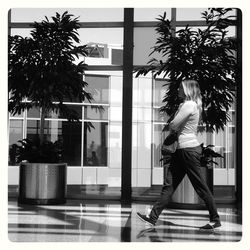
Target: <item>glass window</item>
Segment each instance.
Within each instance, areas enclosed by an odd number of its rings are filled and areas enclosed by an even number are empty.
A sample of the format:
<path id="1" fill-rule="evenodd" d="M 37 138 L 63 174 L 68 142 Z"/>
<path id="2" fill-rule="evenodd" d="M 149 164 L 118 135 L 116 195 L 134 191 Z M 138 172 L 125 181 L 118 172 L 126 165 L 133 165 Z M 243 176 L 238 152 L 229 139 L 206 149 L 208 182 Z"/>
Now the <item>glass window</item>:
<path id="1" fill-rule="evenodd" d="M 153 135 L 153 144 L 152 148 L 153 156 L 153 167 L 158 167 L 162 166 L 162 162 L 160 160 L 162 156 L 161 153 L 161 146 L 167 134 L 166 132 L 162 132 L 163 129 L 165 124 L 169 118 L 169 116 L 165 113 L 160 112 L 160 107 L 164 105 L 162 101 L 165 94 L 167 90 L 167 86 L 163 85 L 166 84 L 166 80 L 162 79 L 155 79 L 153 83 L 153 101 L 152 106 L 153 104 L 153 123 L 154 121 L 153 130 L 154 128 Z"/>
<path id="2" fill-rule="evenodd" d="M 12 36 L 17 35 L 24 37 L 31 37 L 30 33 L 32 29 L 30 28 L 11 28 L 11 34 Z"/>
<path id="3" fill-rule="evenodd" d="M 78 63 L 84 60 L 86 64 L 91 65 L 123 65 L 123 28 L 82 28 L 78 30 L 80 42 L 78 45 L 87 45 L 87 50 L 90 55 L 84 58 L 80 57 L 79 59 L 75 59 L 75 62 Z M 23 37 L 31 37 L 30 33 L 32 29 L 28 28 L 11 28 L 11 35 L 19 35 Z"/>
<path id="4" fill-rule="evenodd" d="M 237 102 L 236 101 L 236 97 L 233 97 L 233 103 L 231 105 L 230 110 L 231 110 L 235 111 L 236 109 Z M 237 94 L 235 93 L 234 93 L 235 95 Z"/>
<path id="5" fill-rule="evenodd" d="M 137 21 L 157 21 L 156 18 L 160 17 L 158 16 L 164 14 L 165 11 L 166 13 L 166 15 L 169 20 L 171 19 L 171 9 L 169 8 L 135 8 L 134 11 L 134 20 Z"/>
<path id="6" fill-rule="evenodd" d="M 168 82 L 165 80 L 161 79 L 157 79 L 154 81 L 153 102 L 153 121 L 163 122 L 167 122 L 169 116 L 165 113 L 160 112 L 160 106 L 161 108 L 164 104 L 162 101 L 165 95 L 167 90 L 167 86 L 163 86 Z"/>
<path id="7" fill-rule="evenodd" d="M 84 109 L 84 119 L 95 120 L 107 120 L 108 118 L 108 110 L 109 108 L 105 106 L 102 106 L 102 110 L 99 110 L 98 106 L 86 106 Z"/>
<path id="8" fill-rule="evenodd" d="M 230 26 L 225 30 L 227 30 L 228 34 L 227 32 L 227 37 L 236 37 L 236 26 Z"/>
<path id="9" fill-rule="evenodd" d="M 123 65 L 123 49 L 119 47 L 117 48 L 113 47 L 115 48 L 111 48 L 111 64 L 114 65 Z"/>
<path id="10" fill-rule="evenodd" d="M 16 120 L 12 119 L 14 120 L 10 120 L 9 127 L 10 125 L 9 132 L 9 165 L 18 165 L 18 163 L 16 161 L 16 145 L 15 145 L 19 140 L 23 139 L 23 120 Z"/>
<path id="11" fill-rule="evenodd" d="M 236 112 L 234 111 L 229 111 L 230 120 L 229 123 L 230 124 L 232 125 L 233 123 L 233 125 L 236 124 Z"/>
<path id="12" fill-rule="evenodd" d="M 29 109 L 27 112 L 27 117 L 30 118 L 40 118 L 40 109 L 38 108 L 32 107 L 34 108 Z"/>
<path id="13" fill-rule="evenodd" d="M 227 160 L 228 168 L 235 168 L 236 160 L 236 128 L 234 127 L 229 127 L 228 130 L 228 145 L 227 156 Z"/>
<path id="14" fill-rule="evenodd" d="M 59 129 L 58 130 L 58 138 L 59 142 L 61 140 L 63 144 L 63 161 L 72 166 L 81 166 L 81 151 L 82 131 L 82 123 L 80 122 L 70 122 L 64 121 L 60 122 L 59 120 L 58 125 Z M 55 127 L 53 131 L 57 131 Z M 53 133 L 50 134 L 53 135 Z"/>
<path id="15" fill-rule="evenodd" d="M 152 104 L 152 78 L 146 77 L 138 77 L 138 88 L 137 88 L 135 93 L 137 93 L 137 99 L 134 105 L 138 105 L 138 107 L 142 107 L 144 108 L 146 107 L 151 108 Z"/>
<path id="16" fill-rule="evenodd" d="M 226 151 L 226 136 L 225 131 L 219 131 L 219 132 L 215 134 L 215 151 L 224 156 Z M 217 168 L 225 168 L 225 162 L 223 158 L 216 158 L 213 160 L 219 164 L 214 166 Z"/>
<path id="17" fill-rule="evenodd" d="M 83 28 L 78 30 L 79 36 L 80 34 L 80 39 L 82 44 L 89 44 L 87 43 L 93 44 L 91 43 L 104 44 L 113 45 L 118 47 L 123 45 L 123 28 Z"/>
<path id="18" fill-rule="evenodd" d="M 74 97 L 72 97 L 72 99 L 69 98 L 65 96 L 63 98 L 63 102 L 67 102 L 80 103 L 78 98 Z M 54 99 L 53 101 L 57 102 L 59 100 Z"/>
<path id="19" fill-rule="evenodd" d="M 168 88 L 167 86 L 163 86 L 168 82 L 165 80 L 156 79 L 154 82 L 154 94 L 153 105 L 159 107 L 157 106 L 162 106 L 163 104 L 163 102 L 162 101 L 165 95 Z"/>
<path id="20" fill-rule="evenodd" d="M 83 152 L 84 166 L 107 166 L 107 160 L 108 140 L 108 123 L 106 122 L 92 122 L 93 127 L 89 132 L 87 122 L 85 122 L 84 125 L 84 139 Z"/>
<path id="21" fill-rule="evenodd" d="M 147 65 L 148 61 L 152 58 L 155 58 L 159 60 L 161 59 L 166 61 L 167 57 L 163 58 L 161 54 L 155 53 L 149 56 L 149 55 L 152 51 L 152 48 L 156 43 L 158 35 L 157 34 L 154 27 L 150 28 L 146 27 L 147 28 L 137 27 L 139 28 L 134 28 L 134 60 L 133 58 L 134 65 Z"/>
<path id="22" fill-rule="evenodd" d="M 63 161 L 72 166 L 81 166 L 81 141 L 82 129 L 81 122 L 77 122 L 59 121 L 46 121 L 45 124 L 45 131 L 44 131 L 46 139 L 53 142 L 58 141 L 62 142 L 63 148 Z M 33 140 L 39 136 L 40 122 L 39 120 L 27 120 L 27 138 Z"/>
<path id="23" fill-rule="evenodd" d="M 201 145 L 203 143 L 205 146 L 214 144 L 212 142 L 212 133 L 208 132 L 199 132 L 198 131 L 197 136 L 198 141 Z M 199 131 L 199 129 L 202 129 L 202 131 L 206 130 L 205 129 L 205 127 L 203 126 L 199 126 L 198 130 Z"/>
<path id="24" fill-rule="evenodd" d="M 92 102 L 93 103 L 101 103 L 105 104 L 109 103 L 109 77 L 107 76 L 90 75 L 86 75 L 85 77 L 85 81 L 89 84 L 86 88 L 86 91 L 91 93 L 94 99 Z"/>
<path id="25" fill-rule="evenodd" d="M 10 114 L 11 117 L 20 118 L 22 118 L 24 113 L 22 111 L 21 114 L 16 114 L 14 115 Z"/>
<path id="26" fill-rule="evenodd" d="M 80 105 L 67 105 L 68 108 L 72 109 L 75 114 L 77 115 L 78 119 L 82 119 L 82 106 Z M 46 118 L 50 118 L 57 119 L 57 118 L 62 119 L 67 119 L 66 115 L 61 113 L 58 110 L 57 114 L 56 112 L 51 112 L 48 114 L 47 114 Z"/>
<path id="27" fill-rule="evenodd" d="M 63 119 L 67 119 L 66 115 L 62 114 L 58 111 L 57 113 L 51 111 L 50 113 L 46 114 L 45 118 Z M 27 111 L 27 117 L 30 118 L 40 118 L 40 112 L 38 108 L 32 108 Z M 73 112 L 74 112 L 78 115 L 79 119 L 82 119 L 82 106 L 78 105 L 67 105 L 68 107 L 69 108 L 73 110 Z"/>
<path id="28" fill-rule="evenodd" d="M 153 167 L 160 167 L 162 166 L 162 162 L 159 160 L 162 158 L 161 151 L 161 146 L 164 139 L 164 134 L 162 132 L 163 126 L 165 125 L 161 124 L 154 124 L 153 128 L 154 130 L 154 134 L 152 147 L 153 157 Z"/>
<path id="29" fill-rule="evenodd" d="M 38 120 L 27 120 L 27 139 L 32 140 L 33 140 L 39 137 L 40 121 Z M 48 127 L 47 124 L 45 124 L 45 126 L 46 127 Z M 46 135 L 46 130 L 45 133 Z"/>
<path id="30" fill-rule="evenodd" d="M 201 13 L 205 11 L 208 11 L 208 8 L 177 8 L 176 15 L 177 22 L 178 21 L 184 21 L 186 20 L 196 21 L 198 20 L 203 21 L 206 19 L 202 19 L 201 16 L 202 16 Z M 229 15 L 235 15 L 236 13 L 236 9 L 234 9 L 227 14 Z"/>
<path id="31" fill-rule="evenodd" d="M 44 16 L 50 17 L 55 15 L 57 11 L 60 15 L 66 11 L 78 18 L 79 16 L 79 21 L 84 22 L 117 21 L 123 21 L 123 8 L 67 8 L 12 8 L 11 11 L 11 18 L 12 22 L 31 22 L 36 21 L 38 22 L 44 19 Z"/>
<path id="32" fill-rule="evenodd" d="M 201 13 L 208 10 L 206 9 L 208 8 L 177 8 L 176 11 L 176 20 L 180 21 L 189 20 L 189 21 L 192 20 L 192 21 L 197 20 L 203 20 L 203 21 L 205 20 L 201 18 Z"/>
<path id="33" fill-rule="evenodd" d="M 228 26 L 230 27 L 226 28 L 227 33 L 225 37 L 235 37 L 236 35 L 236 27 L 234 26 Z M 190 27 L 192 31 L 198 31 L 198 29 L 199 29 L 203 31 L 208 27 L 205 26 L 188 26 Z M 182 30 L 180 29 L 185 29 L 184 25 L 183 27 L 178 27 L 177 26 L 176 31 Z"/>
<path id="34" fill-rule="evenodd" d="M 166 113 L 164 113 L 160 112 L 160 108 L 154 108 L 153 111 L 153 121 L 158 122 L 162 122 L 166 123 L 168 121 L 169 117 Z"/>
<path id="35" fill-rule="evenodd" d="M 230 115 L 231 113 L 232 122 L 229 122 L 227 126 L 225 127 L 224 131 L 219 131 L 219 133 L 215 134 L 215 148 L 217 152 L 221 154 L 224 158 L 216 158 L 215 161 L 219 164 L 214 167 L 221 168 L 235 168 L 236 160 L 236 129 L 234 125 L 231 124 L 235 124 L 235 116 L 234 112 L 229 112 Z"/>
<path id="36" fill-rule="evenodd" d="M 85 58 L 85 63 L 89 65 L 122 65 L 123 63 L 122 55 L 123 47 L 123 28 L 83 28 L 78 31 L 80 38 L 80 43 L 85 45 L 87 45 L 87 49 L 89 53 L 89 56 Z"/>

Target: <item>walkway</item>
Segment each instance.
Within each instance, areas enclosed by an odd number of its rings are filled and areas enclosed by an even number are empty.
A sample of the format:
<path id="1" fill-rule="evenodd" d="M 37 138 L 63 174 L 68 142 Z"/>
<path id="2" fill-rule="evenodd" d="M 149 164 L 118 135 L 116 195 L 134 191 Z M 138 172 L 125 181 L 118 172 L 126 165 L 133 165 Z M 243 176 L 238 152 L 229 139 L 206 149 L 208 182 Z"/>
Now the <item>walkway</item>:
<path id="1" fill-rule="evenodd" d="M 146 204 L 138 203 L 132 203 L 132 205 L 123 205 L 118 202 L 92 201 L 69 200 L 65 205 L 49 206 L 41 206 L 17 205 L 16 200 L 9 200 L 9 240 L 16 242 L 114 242 L 176 242 L 183 241 L 190 242 L 199 241 L 214 242 L 214 241 L 231 242 L 239 241 L 242 235 L 241 214 L 236 208 L 218 208 L 222 222 L 222 226 L 219 231 L 211 232 L 200 231 L 198 227 L 207 223 L 208 219 L 208 214 L 206 210 L 186 210 L 176 209 L 164 210 L 155 227 L 151 227 L 147 226 L 136 217 L 136 212 L 140 212 L 144 213 L 150 206 Z"/>

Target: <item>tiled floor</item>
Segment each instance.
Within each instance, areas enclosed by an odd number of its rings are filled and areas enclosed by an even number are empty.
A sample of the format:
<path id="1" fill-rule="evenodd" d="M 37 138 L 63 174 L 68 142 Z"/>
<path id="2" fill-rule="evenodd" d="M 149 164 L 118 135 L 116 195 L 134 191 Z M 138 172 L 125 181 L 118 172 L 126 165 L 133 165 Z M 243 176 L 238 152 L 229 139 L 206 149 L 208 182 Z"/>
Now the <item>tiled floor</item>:
<path id="1" fill-rule="evenodd" d="M 207 232 L 201 231 L 198 227 L 207 223 L 208 219 L 208 212 L 205 210 L 188 210 L 174 209 L 164 210 L 159 219 L 155 227 L 148 227 L 136 217 L 136 212 L 145 212 L 151 207 L 147 204 L 133 203 L 130 205 L 122 205 L 118 202 L 110 202 L 106 203 L 103 201 L 90 201 L 86 202 L 78 200 L 68 200 L 65 205 L 47 206 L 39 206 L 19 205 L 13 200 L 9 202 L 9 239 L 14 242 L 40 242 L 44 241 L 49 242 L 172 242 L 185 241 L 189 242 L 200 241 L 215 241 L 230 242 L 239 241 L 242 235 L 241 214 L 236 208 L 218 208 L 222 223 L 222 227 L 218 230 L 214 232 Z"/>

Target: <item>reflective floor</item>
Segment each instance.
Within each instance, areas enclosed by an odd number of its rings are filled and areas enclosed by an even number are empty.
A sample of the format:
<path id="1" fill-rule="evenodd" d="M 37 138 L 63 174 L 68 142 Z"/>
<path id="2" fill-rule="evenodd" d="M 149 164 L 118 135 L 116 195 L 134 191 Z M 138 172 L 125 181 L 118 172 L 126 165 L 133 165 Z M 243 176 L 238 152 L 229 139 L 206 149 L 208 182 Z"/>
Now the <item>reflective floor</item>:
<path id="1" fill-rule="evenodd" d="M 217 241 L 228 242 L 240 241 L 242 235 L 241 212 L 235 208 L 219 208 L 218 210 L 221 217 L 222 226 L 219 230 L 207 232 L 202 231 L 198 228 L 208 222 L 208 212 L 204 210 L 171 209 L 163 211 L 155 227 L 149 227 L 136 217 L 136 212 L 145 213 L 151 206 L 147 204 L 133 203 L 130 205 L 123 205 L 118 202 L 90 201 L 69 200 L 63 205 L 49 206 L 19 205 L 13 200 L 9 202 L 9 239 L 14 242 L 175 242 L 184 241 L 188 242 L 201 241 L 213 242 Z"/>

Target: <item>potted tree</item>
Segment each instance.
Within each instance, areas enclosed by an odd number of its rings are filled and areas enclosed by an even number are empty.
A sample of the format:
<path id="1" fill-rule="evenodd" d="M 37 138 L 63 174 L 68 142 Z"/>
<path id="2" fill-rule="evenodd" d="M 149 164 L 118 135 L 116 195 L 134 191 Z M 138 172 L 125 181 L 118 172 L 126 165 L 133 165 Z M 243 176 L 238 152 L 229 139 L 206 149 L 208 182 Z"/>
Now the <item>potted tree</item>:
<path id="1" fill-rule="evenodd" d="M 52 112 L 62 114 L 70 121 L 78 121 L 79 117 L 76 111 L 64 104 L 65 100 L 75 100 L 79 102 L 86 100 L 91 101 L 92 97 L 90 93 L 86 92 L 85 88 L 87 84 L 83 79 L 83 75 L 87 65 L 83 61 L 79 56 L 85 57 L 87 54 L 86 45 L 82 46 L 80 44 L 79 35 L 77 31 L 80 27 L 79 21 L 66 11 L 61 16 L 58 12 L 53 18 L 51 23 L 47 17 L 40 23 L 34 22 L 30 37 L 13 36 L 9 36 L 9 46 L 8 50 L 9 56 L 8 72 L 9 102 L 8 108 L 12 115 L 19 114 L 25 110 L 36 108 L 40 110 L 40 127 L 39 136 L 33 140 L 23 139 L 15 148 L 16 159 L 20 162 L 19 199 L 19 203 L 40 204 L 53 204 L 65 202 L 66 186 L 66 176 L 67 164 L 62 162 L 62 146 L 59 141 L 53 142 L 48 139 L 44 133 L 45 125 L 45 116 Z"/>
<path id="2" fill-rule="evenodd" d="M 170 118 L 175 113 L 179 105 L 178 94 L 178 89 L 181 82 L 184 78 L 193 78 L 199 82 L 203 99 L 203 112 L 200 130 L 210 132 L 222 130 L 230 118 L 228 112 L 230 107 L 233 103 L 236 89 L 236 78 L 238 67 L 235 54 L 237 47 L 237 40 L 228 36 L 228 28 L 235 20 L 235 16 L 230 15 L 233 9 L 227 8 L 210 8 L 201 14 L 206 23 L 205 29 L 195 28 L 187 26 L 178 30 L 173 29 L 171 21 L 167 19 L 166 13 L 158 18 L 159 23 L 157 24 L 156 31 L 158 35 L 156 43 L 152 50 L 151 55 L 155 53 L 161 55 L 162 59 L 160 60 L 154 58 L 150 59 L 147 66 L 135 69 L 136 77 L 140 75 L 145 75 L 149 72 L 153 72 L 154 77 L 161 75 L 166 79 L 166 91 L 160 112 L 167 114 Z M 211 169 L 211 157 L 220 157 L 219 155 L 215 155 L 209 144 L 208 149 L 202 145 L 203 149 L 203 158 L 202 165 L 207 167 L 204 169 Z"/>
<path id="3" fill-rule="evenodd" d="M 200 129 L 209 132 L 223 130 L 225 125 L 230 119 L 228 112 L 234 100 L 236 88 L 236 78 L 238 67 L 235 54 L 237 47 L 237 42 L 235 38 L 229 37 L 227 28 L 233 24 L 235 16 L 228 15 L 233 9 L 214 8 L 210 8 L 201 14 L 203 19 L 205 19 L 207 25 L 204 29 L 196 28 L 192 28 L 188 25 L 184 28 L 177 30 L 173 29 L 171 23 L 167 18 L 165 13 L 157 19 L 159 22 L 156 27 L 156 31 L 158 35 L 157 41 L 150 55 L 156 53 L 162 56 L 161 60 L 153 58 L 148 62 L 148 66 L 136 69 L 136 78 L 140 75 L 145 75 L 149 72 L 153 72 L 154 77 L 161 75 L 166 79 L 166 92 L 162 102 L 165 104 L 161 107 L 160 111 L 171 117 L 176 111 L 179 105 L 178 94 L 178 88 L 183 78 L 193 78 L 199 82 L 203 99 L 203 113 Z"/>

